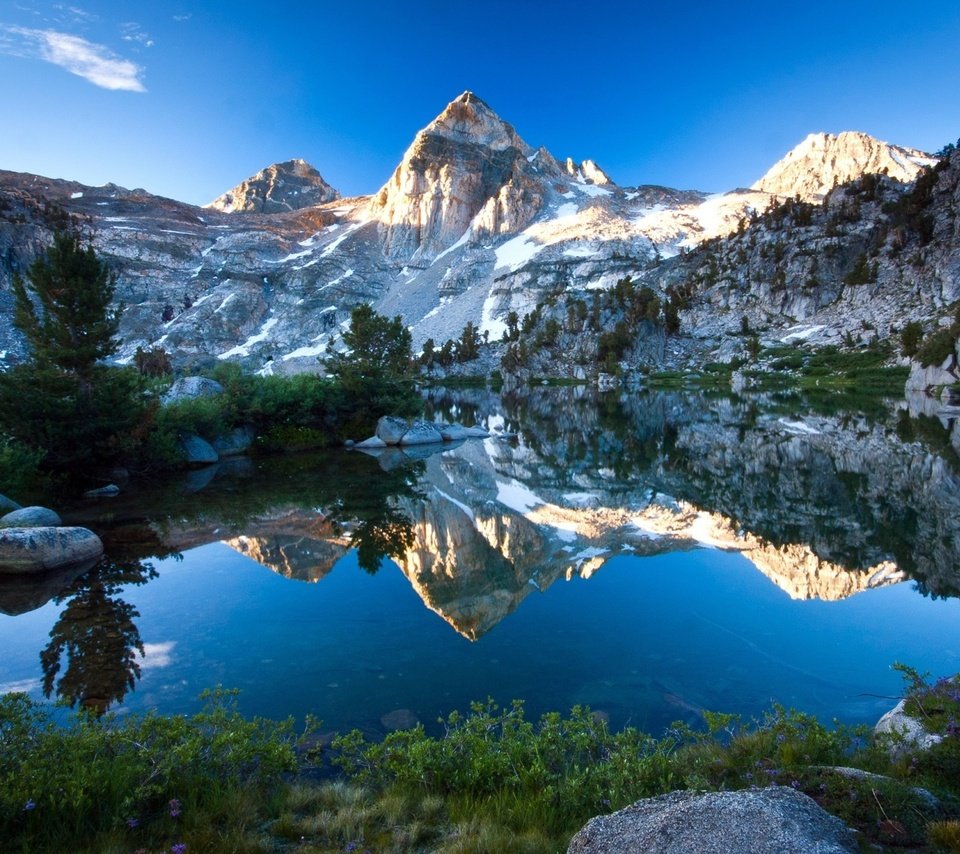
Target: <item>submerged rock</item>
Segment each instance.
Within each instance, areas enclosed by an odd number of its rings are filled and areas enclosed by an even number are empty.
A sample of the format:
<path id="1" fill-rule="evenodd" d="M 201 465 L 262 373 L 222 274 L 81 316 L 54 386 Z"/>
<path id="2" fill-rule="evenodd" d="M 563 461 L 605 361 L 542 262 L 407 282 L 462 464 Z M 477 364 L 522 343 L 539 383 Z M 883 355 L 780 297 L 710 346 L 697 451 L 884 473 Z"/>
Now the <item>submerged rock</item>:
<path id="1" fill-rule="evenodd" d="M 396 730 L 411 729 L 417 726 L 419 721 L 415 713 L 408 709 L 396 709 L 386 714 L 381 717 L 381 724 L 388 730 Z"/>
<path id="2" fill-rule="evenodd" d="M 115 484 L 109 484 L 102 487 L 85 491 L 83 497 L 88 498 L 113 497 L 120 493 L 120 488 Z"/>
<path id="3" fill-rule="evenodd" d="M 58 514 L 47 508 L 40 506 L 28 506 L 8 513 L 0 519 L 0 528 L 56 527 L 62 525 L 62 521 Z"/>
<path id="4" fill-rule="evenodd" d="M 98 559 L 103 555 L 103 546 L 98 536 L 88 529 L 79 527 L 17 527 L 0 530 L 0 573 L 28 573 L 61 568 Z"/>
<path id="5" fill-rule="evenodd" d="M 567 854 L 685 854 L 693 852 L 700 854 L 781 854 L 785 852 L 815 852 L 819 854 L 842 854 L 859 850 L 855 834 L 842 821 L 823 810 L 813 799 L 788 787 L 773 786 L 768 788 L 728 792 L 701 793 L 680 791 L 640 801 L 613 814 L 592 819 L 572 838 Z"/>

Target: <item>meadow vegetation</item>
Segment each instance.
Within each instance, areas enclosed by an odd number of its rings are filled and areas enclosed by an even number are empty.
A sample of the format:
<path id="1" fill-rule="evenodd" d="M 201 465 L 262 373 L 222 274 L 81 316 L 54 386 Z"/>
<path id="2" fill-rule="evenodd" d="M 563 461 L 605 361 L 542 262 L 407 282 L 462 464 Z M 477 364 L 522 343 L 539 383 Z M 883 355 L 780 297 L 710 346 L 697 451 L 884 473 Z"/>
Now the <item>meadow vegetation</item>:
<path id="1" fill-rule="evenodd" d="M 10 851 L 274 852 L 411 851 L 478 852 L 564 850 L 571 835 L 591 817 L 674 789 L 723 790 L 782 785 L 800 790 L 861 832 L 864 843 L 876 850 L 955 851 L 960 815 L 960 679 L 950 678 L 931 683 L 904 667 L 909 687 L 908 709 L 919 712 L 944 741 L 926 752 L 912 753 L 865 727 L 828 726 L 807 715 L 775 706 L 759 720 L 744 721 L 732 715 L 705 713 L 700 727 L 679 723 L 657 738 L 629 727 L 612 733 L 602 718 L 583 707 L 529 721 L 519 701 L 503 709 L 489 700 L 443 719 L 432 734 L 420 726 L 372 741 L 354 730 L 321 751 L 314 720 L 297 732 L 292 721 L 275 722 L 241 717 L 232 692 L 212 691 L 202 712 L 191 717 L 63 715 L 63 711 L 11 694 L 0 700 L 0 834 Z"/>

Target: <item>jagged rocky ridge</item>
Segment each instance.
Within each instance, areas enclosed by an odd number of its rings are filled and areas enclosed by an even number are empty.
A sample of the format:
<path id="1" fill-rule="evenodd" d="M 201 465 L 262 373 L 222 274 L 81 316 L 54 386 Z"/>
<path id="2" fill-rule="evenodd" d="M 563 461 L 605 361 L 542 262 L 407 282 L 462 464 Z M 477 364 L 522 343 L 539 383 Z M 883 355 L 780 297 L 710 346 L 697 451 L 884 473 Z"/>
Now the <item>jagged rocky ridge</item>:
<path id="1" fill-rule="evenodd" d="M 559 161 L 543 148 L 532 148 L 482 100 L 467 91 L 453 102 L 416 137 L 389 181 L 373 196 L 340 200 L 312 168 L 296 161 L 271 167 L 204 209 L 109 185 L 97 188 L 29 175 L 0 172 L 0 312 L 10 313 L 9 277 L 24 269 L 50 239 L 51 230 L 73 220 L 84 228 L 118 275 L 117 299 L 125 302 L 120 359 L 129 360 L 137 346 L 165 348 L 181 368 L 230 359 L 264 372 L 313 370 L 357 302 L 369 302 L 386 314 L 400 313 L 413 329 L 415 343 L 456 337 L 469 320 L 494 340 L 500 339 L 508 312 L 526 313 L 555 295 L 586 296 L 629 274 L 664 295 L 669 287 L 690 283 L 692 292 L 679 332 L 663 350 L 660 362 L 677 365 L 729 346 L 729 332 L 745 313 L 775 337 L 800 324 L 824 326 L 823 340 L 837 339 L 866 320 L 878 328 L 890 318 L 917 317 L 932 325 L 957 290 L 956 232 L 945 225 L 956 168 L 941 172 L 927 202 L 934 224 L 933 238 L 920 253 L 932 261 L 921 269 L 907 262 L 917 251 L 909 231 L 883 245 L 899 247 L 900 257 L 881 258 L 876 287 L 851 290 L 841 279 L 884 225 L 884 205 L 893 204 L 930 158 L 859 134 L 811 137 L 751 189 L 713 195 L 652 186 L 620 188 L 592 161 Z M 874 169 L 889 170 L 875 201 L 860 204 L 859 216 L 852 219 L 850 190 L 836 190 L 796 233 L 778 236 L 762 221 L 730 241 L 717 241 L 785 197 L 826 195 L 836 180 Z M 0 347 L 12 361 L 24 354 L 14 329 L 0 329 Z M 551 373 L 568 372 L 569 363 L 550 359 Z M 813 257 L 821 259 L 815 284 L 809 275 Z M 587 348 L 592 334 L 579 332 L 580 345 Z M 307 196 L 318 203 L 291 210 Z"/>

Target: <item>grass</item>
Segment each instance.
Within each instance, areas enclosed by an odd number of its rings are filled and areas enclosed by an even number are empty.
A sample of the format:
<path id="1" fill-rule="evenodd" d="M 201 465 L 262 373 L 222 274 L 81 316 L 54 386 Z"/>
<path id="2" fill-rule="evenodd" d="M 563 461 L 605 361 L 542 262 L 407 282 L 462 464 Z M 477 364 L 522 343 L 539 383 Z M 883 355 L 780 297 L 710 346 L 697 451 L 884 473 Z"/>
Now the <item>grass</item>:
<path id="1" fill-rule="evenodd" d="M 527 721 L 521 702 L 502 709 L 490 700 L 442 720 L 443 735 L 431 737 L 419 726 L 370 743 L 357 731 L 335 739 L 332 755 L 341 777 L 316 783 L 317 755 L 306 750 L 289 722 L 249 721 L 237 715 L 230 692 L 214 691 L 204 712 L 191 718 L 148 716 L 59 719 L 60 711 L 12 694 L 0 700 L 0 832 L 5 851 L 190 852 L 411 852 L 552 852 L 565 849 L 572 834 L 590 818 L 674 789 L 729 790 L 777 784 L 797 788 L 858 830 L 872 850 L 957 851 L 960 838 L 959 682 L 956 677 L 931 684 L 908 668 L 901 668 L 910 686 L 908 706 L 945 737 L 940 746 L 914 758 L 894 758 L 889 740 L 865 728 L 827 727 L 810 716 L 775 706 L 757 722 L 706 712 L 703 729 L 677 724 L 658 739 L 631 728 L 613 732 L 586 707 Z M 933 792 L 936 801 L 916 789 L 920 785 Z"/>

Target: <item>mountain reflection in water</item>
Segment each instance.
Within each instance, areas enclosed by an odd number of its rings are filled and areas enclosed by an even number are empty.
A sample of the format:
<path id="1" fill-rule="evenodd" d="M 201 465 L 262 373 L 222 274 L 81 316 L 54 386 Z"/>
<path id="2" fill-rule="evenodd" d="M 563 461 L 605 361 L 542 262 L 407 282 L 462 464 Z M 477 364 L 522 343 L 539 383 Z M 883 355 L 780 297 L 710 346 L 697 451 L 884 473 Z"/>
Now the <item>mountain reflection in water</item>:
<path id="1" fill-rule="evenodd" d="M 361 568 L 375 573 L 385 557 L 394 561 L 422 602 L 462 636 L 474 642 L 492 630 L 528 597 L 561 579 L 590 578 L 616 555 L 643 557 L 705 546 L 739 553 L 792 598 L 835 600 L 911 578 L 922 593 L 938 597 L 958 595 L 960 500 L 956 426 L 894 402 L 871 402 L 868 411 L 790 395 L 745 398 L 676 393 L 601 395 L 582 389 L 535 389 L 501 397 L 484 391 L 432 392 L 426 404 L 435 417 L 495 427 L 492 438 L 450 446 L 365 453 L 336 449 L 324 454 L 228 462 L 183 479 L 132 488 L 114 501 L 66 509 L 65 521 L 93 528 L 105 542 L 108 560 L 58 590 L 32 591 L 0 583 L 0 609 L 16 614 L 52 595 L 63 608 L 41 657 L 43 691 L 101 712 L 120 701 L 140 678 L 145 649 L 137 626 L 138 610 L 123 600 L 124 592 L 151 581 L 157 574 L 150 561 L 218 541 L 289 579 L 318 583 L 353 548 Z"/>

